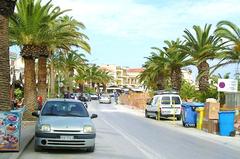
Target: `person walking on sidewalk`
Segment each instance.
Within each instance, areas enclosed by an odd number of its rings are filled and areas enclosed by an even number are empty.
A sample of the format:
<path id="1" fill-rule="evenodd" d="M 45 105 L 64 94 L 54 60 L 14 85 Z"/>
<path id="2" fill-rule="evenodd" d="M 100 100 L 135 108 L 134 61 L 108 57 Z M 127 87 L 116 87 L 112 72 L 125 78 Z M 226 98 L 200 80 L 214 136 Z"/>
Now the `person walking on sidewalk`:
<path id="1" fill-rule="evenodd" d="M 117 91 L 115 91 L 114 94 L 115 103 L 118 104 L 118 96 L 119 96 Z"/>

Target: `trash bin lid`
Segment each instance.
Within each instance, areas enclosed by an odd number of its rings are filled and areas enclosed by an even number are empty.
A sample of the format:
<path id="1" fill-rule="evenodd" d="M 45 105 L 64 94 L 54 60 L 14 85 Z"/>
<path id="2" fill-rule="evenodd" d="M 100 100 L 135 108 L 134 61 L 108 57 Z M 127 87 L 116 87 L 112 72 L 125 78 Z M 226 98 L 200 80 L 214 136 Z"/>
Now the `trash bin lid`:
<path id="1" fill-rule="evenodd" d="M 184 102 L 183 104 L 182 102 L 182 106 L 187 107 L 204 107 L 204 103 L 196 102 Z"/>
<path id="2" fill-rule="evenodd" d="M 236 112 L 234 111 L 220 111 L 217 113 L 221 114 L 234 113 Z"/>

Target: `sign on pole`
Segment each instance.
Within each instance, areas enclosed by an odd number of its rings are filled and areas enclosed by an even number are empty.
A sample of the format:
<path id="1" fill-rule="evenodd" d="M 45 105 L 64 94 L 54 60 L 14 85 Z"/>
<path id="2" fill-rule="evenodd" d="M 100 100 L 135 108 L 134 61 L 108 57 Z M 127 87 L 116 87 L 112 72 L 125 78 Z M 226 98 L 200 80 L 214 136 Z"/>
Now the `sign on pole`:
<path id="1" fill-rule="evenodd" d="M 237 80 L 229 79 L 218 79 L 218 92 L 237 92 L 238 90 L 238 82 Z"/>

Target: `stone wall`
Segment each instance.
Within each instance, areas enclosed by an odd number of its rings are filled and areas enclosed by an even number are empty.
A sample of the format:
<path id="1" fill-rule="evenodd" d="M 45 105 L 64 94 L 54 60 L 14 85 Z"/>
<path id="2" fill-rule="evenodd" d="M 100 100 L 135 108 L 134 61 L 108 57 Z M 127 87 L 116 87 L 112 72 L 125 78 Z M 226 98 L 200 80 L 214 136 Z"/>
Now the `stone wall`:
<path id="1" fill-rule="evenodd" d="M 147 93 L 131 93 L 127 94 L 124 94 L 120 96 L 119 101 L 120 99 L 120 104 L 133 106 L 138 108 L 143 109 L 145 108 L 146 104 L 150 97 L 149 96 Z"/>

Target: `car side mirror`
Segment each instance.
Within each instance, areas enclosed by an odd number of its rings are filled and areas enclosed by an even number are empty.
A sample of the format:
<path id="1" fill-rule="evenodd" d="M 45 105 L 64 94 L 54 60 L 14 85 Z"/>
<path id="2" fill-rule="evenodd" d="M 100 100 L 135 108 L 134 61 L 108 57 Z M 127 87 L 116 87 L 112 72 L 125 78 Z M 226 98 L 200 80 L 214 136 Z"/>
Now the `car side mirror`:
<path id="1" fill-rule="evenodd" d="M 150 105 L 151 105 L 151 103 L 149 101 L 145 104 Z"/>
<path id="2" fill-rule="evenodd" d="M 92 114 L 91 117 L 91 119 L 97 118 L 99 116 L 96 114 Z"/>
<path id="3" fill-rule="evenodd" d="M 38 112 L 32 112 L 32 116 L 39 117 L 40 113 L 40 111 L 36 111 Z"/>

